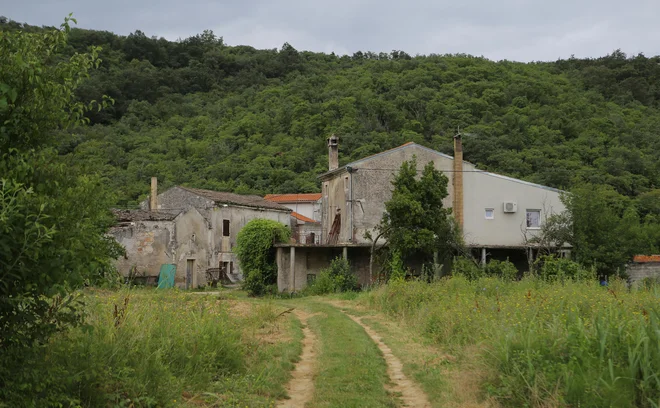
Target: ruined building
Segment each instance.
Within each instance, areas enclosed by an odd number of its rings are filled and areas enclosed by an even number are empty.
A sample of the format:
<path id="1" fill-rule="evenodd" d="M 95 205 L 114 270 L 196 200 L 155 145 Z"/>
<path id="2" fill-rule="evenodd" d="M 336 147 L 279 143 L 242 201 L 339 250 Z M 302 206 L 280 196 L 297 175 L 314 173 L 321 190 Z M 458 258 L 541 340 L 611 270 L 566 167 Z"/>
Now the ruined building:
<path id="1" fill-rule="evenodd" d="M 156 183 L 153 179 L 151 199 L 141 203 L 141 210 L 115 210 L 118 223 L 111 231 L 111 235 L 126 248 L 126 256 L 117 261 L 118 270 L 125 276 L 137 276 L 150 283 L 156 281 L 162 265 L 176 265 L 175 284 L 180 287 L 191 288 L 203 286 L 210 282 L 226 279 L 236 282 L 242 280 L 242 273 L 233 250 L 238 232 L 252 219 L 270 219 L 289 226 L 291 221 L 290 209 L 257 196 L 236 194 L 176 186 L 160 194 L 156 194 Z"/>

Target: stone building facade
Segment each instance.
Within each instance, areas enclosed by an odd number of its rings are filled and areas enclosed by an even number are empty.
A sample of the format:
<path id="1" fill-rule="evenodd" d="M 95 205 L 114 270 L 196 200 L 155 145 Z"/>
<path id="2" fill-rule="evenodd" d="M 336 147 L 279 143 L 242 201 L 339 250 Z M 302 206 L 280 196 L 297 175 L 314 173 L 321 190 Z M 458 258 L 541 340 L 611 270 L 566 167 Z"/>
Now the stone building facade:
<path id="1" fill-rule="evenodd" d="M 290 209 L 257 196 L 236 194 L 176 186 L 156 196 L 156 200 L 147 200 L 141 204 L 141 210 L 117 211 L 118 223 L 111 233 L 126 249 L 127 256 L 116 263 L 121 273 L 127 276 L 135 271 L 151 280 L 156 279 L 162 264 L 175 264 L 177 268 L 175 281 L 178 286 L 191 288 L 205 285 L 209 281 L 227 278 L 234 282 L 242 280 L 243 275 L 234 251 L 238 232 L 252 219 L 270 219 L 290 227 L 291 222 Z"/>

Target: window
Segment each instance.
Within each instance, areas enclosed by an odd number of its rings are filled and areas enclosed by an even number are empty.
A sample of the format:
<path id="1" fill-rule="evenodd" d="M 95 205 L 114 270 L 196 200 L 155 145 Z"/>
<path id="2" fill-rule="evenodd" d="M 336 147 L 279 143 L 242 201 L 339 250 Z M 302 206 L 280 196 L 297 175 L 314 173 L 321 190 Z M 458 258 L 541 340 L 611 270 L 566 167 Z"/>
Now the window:
<path id="1" fill-rule="evenodd" d="M 349 186 L 349 178 L 347 175 L 344 179 L 344 189 L 347 190 L 348 190 Z"/>
<path id="2" fill-rule="evenodd" d="M 526 225 L 528 229 L 535 229 L 540 228 L 540 210 L 536 210 L 528 209 L 526 212 Z"/>
<path id="3" fill-rule="evenodd" d="M 316 274 L 307 274 L 307 284 L 308 286 L 313 284 L 315 282 L 316 278 Z"/>
<path id="4" fill-rule="evenodd" d="M 492 208 L 486 208 L 485 211 L 485 219 L 494 219 L 494 209 Z"/>
<path id="5" fill-rule="evenodd" d="M 229 237 L 230 235 L 230 220 L 228 220 L 224 219 L 223 222 L 222 235 L 226 237 Z"/>

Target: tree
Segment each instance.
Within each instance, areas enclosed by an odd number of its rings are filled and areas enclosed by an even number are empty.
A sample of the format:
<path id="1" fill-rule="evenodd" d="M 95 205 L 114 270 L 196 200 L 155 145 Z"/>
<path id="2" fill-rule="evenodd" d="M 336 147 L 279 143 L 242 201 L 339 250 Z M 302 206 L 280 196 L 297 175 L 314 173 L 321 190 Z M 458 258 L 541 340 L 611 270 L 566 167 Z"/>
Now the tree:
<path id="1" fill-rule="evenodd" d="M 443 207 L 443 200 L 448 194 L 447 190 L 448 180 L 446 176 L 434 168 L 433 161 L 426 164 L 420 177 L 417 176 L 417 162 L 415 157 L 410 161 L 403 162 L 398 173 L 392 182 L 393 188 L 392 197 L 385 205 L 385 212 L 380 223 L 377 228 L 379 235 L 385 239 L 389 258 L 400 256 L 404 262 L 414 258 L 422 261 L 422 264 L 430 264 L 438 254 L 444 259 L 457 251 L 461 245 L 460 232 L 451 216 L 451 210 Z"/>
<path id="2" fill-rule="evenodd" d="M 269 287 L 277 283 L 277 266 L 275 260 L 275 249 L 272 244 L 289 241 L 290 230 L 282 224 L 276 221 L 264 219 L 256 219 L 249 222 L 242 228 L 237 237 L 237 243 L 235 249 L 245 279 L 242 287 L 255 297 L 267 292 Z"/>
<path id="3" fill-rule="evenodd" d="M 119 245 L 104 234 L 114 221 L 108 208 L 113 199 L 108 193 L 103 180 L 98 176 L 82 174 L 59 157 L 53 149 L 55 131 L 85 122 L 84 112 L 93 107 L 102 107 L 103 103 L 84 104 L 75 100 L 74 92 L 76 87 L 98 63 L 98 49 L 92 49 L 89 54 L 76 54 L 65 60 L 58 53 L 66 44 L 71 18 L 66 18 L 60 29 L 30 33 L 20 31 L 0 32 L 0 149 L 3 153 L 0 157 L 0 347 L 19 347 L 43 344 L 51 333 L 82 321 L 79 306 L 69 294 L 74 289 L 113 271 L 112 260 L 120 251 Z M 3 360 L 0 365 L 11 371 L 12 365 Z"/>

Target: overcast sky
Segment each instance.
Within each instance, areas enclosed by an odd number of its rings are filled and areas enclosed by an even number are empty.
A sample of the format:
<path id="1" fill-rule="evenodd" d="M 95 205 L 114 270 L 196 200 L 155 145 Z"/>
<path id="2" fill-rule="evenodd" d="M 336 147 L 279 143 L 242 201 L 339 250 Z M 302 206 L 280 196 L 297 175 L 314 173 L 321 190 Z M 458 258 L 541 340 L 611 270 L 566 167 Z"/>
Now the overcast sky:
<path id="1" fill-rule="evenodd" d="M 111 31 L 125 35 L 138 29 L 150 36 L 154 35 L 172 40 L 184 38 L 210 28 L 229 45 L 250 45 L 257 48 L 280 48 L 286 41 L 297 49 L 348 54 L 359 50 L 381 52 L 401 49 L 412 55 L 435 53 L 463 53 L 482 56 L 495 60 L 505 59 L 518 61 L 555 60 L 559 58 L 603 56 L 618 48 L 631 55 L 642 52 L 648 56 L 660 54 L 660 0 L 398 0 L 242 0 L 0 0 L 0 14 L 17 21 L 37 25 L 58 25 L 69 12 L 73 12 L 79 27 Z"/>

